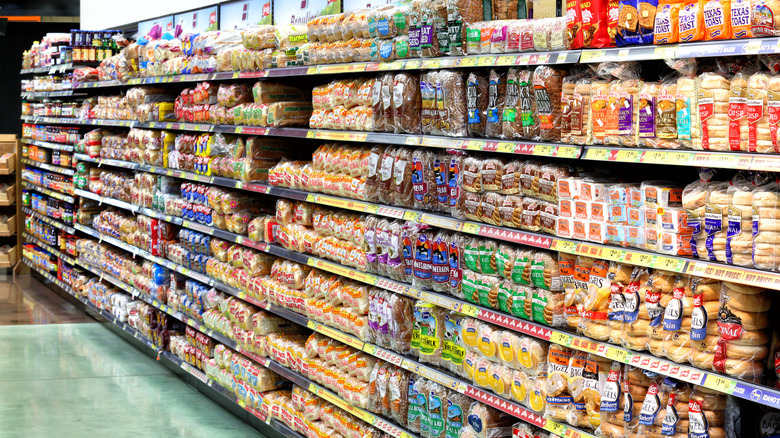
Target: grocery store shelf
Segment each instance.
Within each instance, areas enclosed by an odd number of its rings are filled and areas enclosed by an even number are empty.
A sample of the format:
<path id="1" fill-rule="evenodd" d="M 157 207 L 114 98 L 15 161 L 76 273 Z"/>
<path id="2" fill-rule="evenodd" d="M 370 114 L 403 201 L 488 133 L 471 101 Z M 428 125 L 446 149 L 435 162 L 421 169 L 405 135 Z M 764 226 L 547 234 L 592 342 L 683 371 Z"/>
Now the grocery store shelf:
<path id="1" fill-rule="evenodd" d="M 703 370 L 684 364 L 679 364 L 644 353 L 633 351 L 607 343 L 600 342 L 562 330 L 554 329 L 542 324 L 522 319 L 445 295 L 417 288 L 379 276 L 362 272 L 333 262 L 288 250 L 279 246 L 253 242 L 235 234 L 212 229 L 215 236 L 278 256 L 384 289 L 418 299 L 533 337 L 597 355 L 644 369 L 774 407 L 780 407 L 780 390 L 753 384 L 713 372 Z M 354 337 L 320 325 L 313 322 L 306 322 L 307 326 L 342 342 L 365 351 L 365 343 Z M 90 228 L 77 226 L 80 230 L 148 259 L 159 263 L 158 258 L 150 258 L 144 251 L 100 234 Z M 499 397 L 469 385 L 464 393 L 488 404 L 494 401 L 500 406 L 504 401 Z M 242 292 L 207 277 L 218 289 L 271 311 L 267 305 L 251 299 Z M 200 281 L 203 276 L 191 277 L 192 270 L 162 259 L 166 267 Z M 200 225 L 200 232 L 210 227 Z M 449 387 L 452 382 L 444 383 Z M 221 231 L 219 237 L 215 231 Z M 301 320 L 295 322 L 302 324 Z"/>
<path id="2" fill-rule="evenodd" d="M 75 229 L 71 226 L 67 225 L 60 221 L 51 218 L 45 215 L 30 208 L 26 207 L 22 207 L 22 211 L 27 214 L 31 215 L 40 220 L 59 229 L 63 230 L 71 234 L 75 234 Z"/>
<path id="3" fill-rule="evenodd" d="M 281 422 L 270 418 L 260 409 L 255 409 L 245 405 L 244 401 L 237 400 L 233 392 L 207 377 L 205 373 L 179 358 L 169 351 L 161 350 L 150 340 L 130 326 L 116 319 L 116 317 L 105 310 L 99 309 L 89 301 L 75 294 L 70 286 L 57 279 L 50 274 L 24 260 L 25 264 L 48 280 L 52 282 L 98 314 L 106 321 L 119 327 L 140 342 L 158 354 L 158 358 L 162 358 L 170 362 L 175 366 L 182 369 L 205 384 L 211 389 L 225 397 L 262 421 L 285 437 L 304 438 L 301 434 L 297 433 Z"/>
<path id="4" fill-rule="evenodd" d="M 727 281 L 780 290 L 780 273 L 699 260 L 635 249 L 627 249 L 609 245 L 583 242 L 561 238 L 550 235 L 456 219 L 446 216 L 409 209 L 370 203 L 327 195 L 318 194 L 255 183 L 250 184 L 226 178 L 197 175 L 186 172 L 113 160 L 93 159 L 83 154 L 76 154 L 77 159 L 110 165 L 146 171 L 163 175 L 173 176 L 231 188 L 235 188 L 328 206 L 398 219 L 411 220 L 437 227 L 524 245 L 543 249 L 547 249 L 571 254 L 602 258 L 607 260 Z M 84 196 L 98 196 L 79 192 Z M 132 210 L 135 206 L 124 207 Z"/>
<path id="5" fill-rule="evenodd" d="M 76 64 L 72 63 L 61 64 L 52 66 L 23 69 L 19 70 L 21 75 L 34 74 L 53 74 L 57 72 L 61 72 L 62 73 L 76 69 L 84 67 L 95 66 L 99 64 L 95 62 L 93 63 L 86 63 L 84 64 L 80 63 Z"/>
<path id="6" fill-rule="evenodd" d="M 780 46 L 780 38 L 756 38 L 719 41 L 708 41 L 685 43 L 669 45 L 651 45 L 589 50 L 582 50 L 582 54 L 579 62 L 586 63 L 671 59 L 730 56 L 768 54 L 776 54 Z"/>
<path id="7" fill-rule="evenodd" d="M 27 138 L 21 138 L 21 142 L 28 144 L 51 149 L 59 150 L 71 152 L 74 150 L 74 146 L 72 145 L 43 141 Z"/>
<path id="8" fill-rule="evenodd" d="M 23 188 L 30 189 L 49 196 L 56 199 L 73 204 L 76 201 L 73 197 L 63 193 L 39 186 L 35 184 L 28 181 L 22 181 Z M 0 204 L 1 205 L 11 205 L 9 204 Z"/>
<path id="9" fill-rule="evenodd" d="M 76 261 L 71 256 L 61 252 L 52 245 L 32 235 L 27 232 L 23 232 L 23 237 L 26 242 L 34 243 L 43 249 L 56 256 L 68 264 L 72 266 L 76 264 Z"/>
<path id="10" fill-rule="evenodd" d="M 637 148 L 625 148 L 614 146 L 586 146 L 581 158 L 585 160 L 668 165 L 737 169 L 759 171 L 780 171 L 780 155 L 739 152 L 698 151 Z"/>
<path id="11" fill-rule="evenodd" d="M 27 165 L 51 171 L 70 176 L 74 175 L 75 171 L 72 169 L 61 167 L 39 162 L 25 158 L 21 158 L 21 162 Z"/>
<path id="12" fill-rule="evenodd" d="M 75 91 L 71 89 L 66 90 L 52 91 L 31 91 L 21 92 L 21 97 L 24 99 L 41 99 L 55 97 L 65 97 L 86 96 L 85 94 L 73 92 Z"/>
<path id="13" fill-rule="evenodd" d="M 285 128 L 221 125 L 214 125 L 206 123 L 156 122 L 140 122 L 128 120 L 105 120 L 23 116 L 22 120 L 31 123 L 79 125 L 80 126 L 104 126 L 176 130 L 200 132 L 212 132 L 292 138 L 300 138 L 405 145 L 504 153 L 519 155 L 538 156 L 577 159 L 580 155 L 583 147 L 575 145 L 525 141 L 515 141 L 495 139 L 462 138 L 439 136 L 353 131 L 337 131 L 302 128 Z"/>

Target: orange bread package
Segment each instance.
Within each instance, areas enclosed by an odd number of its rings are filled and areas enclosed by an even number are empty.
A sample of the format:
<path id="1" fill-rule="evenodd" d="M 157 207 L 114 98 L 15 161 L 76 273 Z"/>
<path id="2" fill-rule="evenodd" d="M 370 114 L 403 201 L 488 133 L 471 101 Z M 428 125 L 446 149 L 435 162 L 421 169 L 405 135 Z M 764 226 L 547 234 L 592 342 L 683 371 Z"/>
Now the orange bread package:
<path id="1" fill-rule="evenodd" d="M 731 12 L 730 0 L 701 0 L 701 10 L 704 18 L 705 40 L 714 40 L 727 39 L 731 38 L 731 25 L 730 10 Z"/>
<path id="2" fill-rule="evenodd" d="M 751 29 L 751 22 L 750 18 L 751 12 L 751 0 L 731 0 L 730 5 L 731 33 L 731 38 L 751 38 L 753 35 Z"/>
<path id="3" fill-rule="evenodd" d="M 704 22 L 699 0 L 685 0 L 679 14 L 679 42 L 689 42 L 702 40 L 704 36 Z"/>
<path id="4" fill-rule="evenodd" d="M 677 43 L 679 39 L 679 13 L 682 6 L 682 0 L 660 0 L 655 18 L 654 37 L 654 44 L 666 44 Z"/>

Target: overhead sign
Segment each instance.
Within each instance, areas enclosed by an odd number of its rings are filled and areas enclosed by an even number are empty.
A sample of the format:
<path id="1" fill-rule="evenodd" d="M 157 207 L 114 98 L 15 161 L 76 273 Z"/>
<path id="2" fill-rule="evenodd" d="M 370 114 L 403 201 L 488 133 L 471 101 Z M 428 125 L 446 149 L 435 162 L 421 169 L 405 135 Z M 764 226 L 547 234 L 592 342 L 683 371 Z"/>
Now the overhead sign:
<path id="1" fill-rule="evenodd" d="M 274 1 L 274 20 L 275 24 L 294 24 L 303 25 L 307 24 L 309 20 L 319 16 L 337 14 L 341 12 L 341 0 L 287 0 L 283 1 Z"/>
<path id="2" fill-rule="evenodd" d="M 168 16 L 162 17 L 150 20 L 144 21 L 138 23 L 138 36 L 146 36 L 155 24 L 160 24 L 162 27 L 162 32 L 172 31 L 174 24 L 174 18 L 173 14 Z"/>
<path id="3" fill-rule="evenodd" d="M 259 25 L 272 24 L 272 13 L 271 0 L 239 0 L 220 5 L 220 29 L 225 30 L 243 30 L 252 25 Z"/>
<path id="4" fill-rule="evenodd" d="M 218 6 L 215 6 L 205 8 L 181 13 L 174 16 L 174 25 L 182 24 L 183 33 L 200 33 L 214 30 L 218 30 L 219 26 Z"/>

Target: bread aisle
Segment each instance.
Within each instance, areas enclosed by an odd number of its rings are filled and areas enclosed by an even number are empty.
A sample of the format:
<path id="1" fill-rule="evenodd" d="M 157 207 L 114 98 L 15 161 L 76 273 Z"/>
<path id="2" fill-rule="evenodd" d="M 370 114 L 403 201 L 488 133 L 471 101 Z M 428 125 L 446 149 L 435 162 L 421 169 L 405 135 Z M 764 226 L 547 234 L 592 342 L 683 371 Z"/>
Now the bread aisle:
<path id="1" fill-rule="evenodd" d="M 776 5 L 759 0 L 566 2 L 558 14 L 548 4 L 466 0 L 412 1 L 340 12 L 310 18 L 306 24 L 262 24 L 235 30 L 163 28 L 157 23 L 134 41 L 115 31 L 47 35 L 23 59 L 23 200 L 25 219 L 24 263 L 174 362 L 278 433 L 315 437 L 548 438 L 661 436 L 699 438 L 773 437 L 780 402 L 780 328 L 771 318 L 780 284 L 778 240 L 780 148 L 777 138 L 780 28 L 770 18 Z"/>

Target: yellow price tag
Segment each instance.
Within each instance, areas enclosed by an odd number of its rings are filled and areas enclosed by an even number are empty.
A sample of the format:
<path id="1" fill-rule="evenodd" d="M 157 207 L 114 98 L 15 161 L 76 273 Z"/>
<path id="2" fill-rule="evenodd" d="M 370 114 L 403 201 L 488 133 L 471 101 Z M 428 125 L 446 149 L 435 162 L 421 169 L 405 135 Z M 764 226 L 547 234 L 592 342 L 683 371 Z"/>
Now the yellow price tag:
<path id="1" fill-rule="evenodd" d="M 545 430 L 547 430 L 555 434 L 560 436 L 564 436 L 567 427 L 559 423 L 553 421 L 547 420 L 545 427 Z"/>
<path id="2" fill-rule="evenodd" d="M 564 53 L 559 53 L 557 57 L 556 63 L 565 63 L 567 59 L 567 53 L 563 52 Z"/>
<path id="3" fill-rule="evenodd" d="M 514 146 L 512 143 L 504 142 L 499 142 L 497 146 L 497 152 L 504 153 L 512 153 L 514 150 Z"/>
<path id="4" fill-rule="evenodd" d="M 462 59 L 460 64 L 464 67 L 472 67 L 477 65 L 477 58 L 475 57 L 467 57 L 463 59 Z"/>
<path id="5" fill-rule="evenodd" d="M 578 158 L 580 153 L 580 149 L 576 147 L 570 146 L 556 146 L 555 156 L 562 158 Z"/>
<path id="6" fill-rule="evenodd" d="M 666 164 L 668 154 L 663 151 L 646 151 L 641 158 L 641 162 L 646 163 Z"/>
<path id="7" fill-rule="evenodd" d="M 316 195 L 310 194 L 308 194 L 306 200 L 308 202 L 315 202 L 316 198 Z"/>
<path id="8" fill-rule="evenodd" d="M 405 67 L 407 69 L 418 69 L 421 67 L 422 61 L 420 60 L 414 60 L 410 61 L 407 61 Z"/>
<path id="9" fill-rule="evenodd" d="M 317 323 L 313 321 L 309 320 L 307 323 L 307 326 L 308 328 L 313 330 L 316 329 L 317 325 Z"/>
<path id="10" fill-rule="evenodd" d="M 655 47 L 654 52 L 654 56 L 659 59 L 674 59 L 676 56 L 676 47 L 665 47 Z"/>
<path id="11" fill-rule="evenodd" d="M 628 352 L 624 350 L 610 347 L 608 348 L 606 353 L 606 357 L 612 360 L 623 363 L 628 363 Z"/>
<path id="12" fill-rule="evenodd" d="M 694 153 L 680 152 L 674 152 L 668 154 L 668 159 L 666 160 L 670 163 L 681 164 L 688 164 L 694 157 Z"/>
<path id="13" fill-rule="evenodd" d="M 570 346 L 572 342 L 572 338 L 571 336 L 561 332 L 552 332 L 550 338 L 550 342 L 557 344 L 566 346 Z"/>
<path id="14" fill-rule="evenodd" d="M 639 151 L 633 150 L 620 150 L 616 155 L 616 160 L 623 162 L 637 162 L 639 158 Z"/>
<path id="15" fill-rule="evenodd" d="M 463 232 L 471 234 L 478 234 L 480 227 L 480 226 L 474 223 L 471 223 L 467 222 L 463 224 Z"/>
<path id="16" fill-rule="evenodd" d="M 555 240 L 552 245 L 552 249 L 558 251 L 566 253 L 575 253 L 577 248 L 577 243 L 568 241 L 559 240 Z"/>
<path id="17" fill-rule="evenodd" d="M 605 259 L 612 261 L 622 261 L 624 255 L 624 251 L 618 249 L 610 248 L 606 248 L 602 250 L 601 256 Z"/>
<path id="18" fill-rule="evenodd" d="M 679 272 L 681 271 L 681 265 L 678 260 L 673 259 L 665 257 L 659 257 L 657 256 L 654 264 L 654 268 L 656 268 L 668 271 Z"/>
<path id="19" fill-rule="evenodd" d="M 491 66 L 495 63 L 496 57 L 490 56 L 483 56 L 478 58 L 478 65 L 481 66 Z"/>
<path id="20" fill-rule="evenodd" d="M 366 343 L 363 347 L 363 351 L 367 353 L 372 355 L 376 354 L 377 351 L 377 347 L 374 345 Z"/>
<path id="21" fill-rule="evenodd" d="M 413 438 L 413 436 L 408 433 L 404 432 L 401 432 L 400 437 L 401 438 Z"/>
<path id="22" fill-rule="evenodd" d="M 653 256 L 649 254 L 633 253 L 629 253 L 630 257 L 630 261 L 631 263 L 643 266 L 650 266 L 653 260 Z"/>
<path id="23" fill-rule="evenodd" d="M 365 211 L 366 213 L 375 214 L 378 212 L 378 206 L 374 205 L 367 205 L 365 209 Z"/>
<path id="24" fill-rule="evenodd" d="M 602 60 L 606 55 L 606 50 L 586 50 L 582 52 L 580 60 L 581 63 L 598 62 Z"/>
<path id="25" fill-rule="evenodd" d="M 462 304 L 459 310 L 459 312 L 464 314 L 468 316 L 475 317 L 479 312 L 479 310 L 474 306 L 467 304 Z"/>
<path id="26" fill-rule="evenodd" d="M 307 132 L 306 138 L 315 138 L 315 131 L 311 131 L 311 130 Z"/>
<path id="27" fill-rule="evenodd" d="M 243 400 L 239 399 L 238 402 L 239 406 L 242 408 L 246 408 L 246 404 Z"/>
<path id="28" fill-rule="evenodd" d="M 606 149 L 596 148 L 588 148 L 585 155 L 585 159 L 589 160 L 600 161 L 608 161 L 610 156 L 610 150 Z"/>
<path id="29" fill-rule="evenodd" d="M 440 67 L 441 60 L 439 59 L 427 59 L 423 60 L 423 68 L 428 68 L 435 69 Z"/>
<path id="30" fill-rule="evenodd" d="M 717 375 L 712 374 L 708 374 L 704 383 L 703 386 L 718 391 L 728 394 L 732 394 L 736 386 L 736 382 Z"/>
<path id="31" fill-rule="evenodd" d="M 496 61 L 496 65 L 501 66 L 505 66 L 514 65 L 516 57 L 517 56 L 499 56 Z"/>
<path id="32" fill-rule="evenodd" d="M 422 214 L 418 212 L 414 211 L 406 211 L 404 214 L 403 219 L 405 220 L 418 221 L 420 217 Z"/>
<path id="33" fill-rule="evenodd" d="M 549 145 L 535 145 L 534 148 L 533 155 L 544 156 L 551 156 L 553 151 L 553 147 Z"/>

